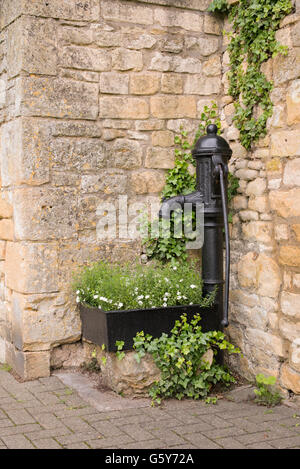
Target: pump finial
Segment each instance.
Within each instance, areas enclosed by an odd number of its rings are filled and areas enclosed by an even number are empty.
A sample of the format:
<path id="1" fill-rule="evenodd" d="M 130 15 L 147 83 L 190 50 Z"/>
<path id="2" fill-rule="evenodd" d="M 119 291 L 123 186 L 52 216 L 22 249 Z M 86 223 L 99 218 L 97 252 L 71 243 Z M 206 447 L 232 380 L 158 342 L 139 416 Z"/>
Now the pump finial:
<path id="1" fill-rule="evenodd" d="M 213 124 L 211 124 L 207 126 L 207 134 L 212 134 L 217 135 L 218 129 L 217 125 Z"/>

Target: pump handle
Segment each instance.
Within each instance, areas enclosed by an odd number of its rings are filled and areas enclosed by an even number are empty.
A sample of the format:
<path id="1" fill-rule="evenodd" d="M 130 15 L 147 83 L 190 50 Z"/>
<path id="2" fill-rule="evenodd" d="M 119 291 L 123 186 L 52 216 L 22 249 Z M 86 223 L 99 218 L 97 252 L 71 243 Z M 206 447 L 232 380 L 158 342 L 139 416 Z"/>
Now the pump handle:
<path id="1" fill-rule="evenodd" d="M 219 174 L 220 178 L 221 197 L 222 203 L 222 208 L 224 220 L 225 242 L 226 251 L 225 266 L 225 288 L 224 297 L 223 318 L 220 324 L 224 327 L 227 327 L 229 325 L 228 316 L 229 291 L 230 267 L 230 249 L 229 232 L 228 217 L 227 200 L 225 186 L 225 176 L 222 164 L 218 164 L 217 170 Z"/>

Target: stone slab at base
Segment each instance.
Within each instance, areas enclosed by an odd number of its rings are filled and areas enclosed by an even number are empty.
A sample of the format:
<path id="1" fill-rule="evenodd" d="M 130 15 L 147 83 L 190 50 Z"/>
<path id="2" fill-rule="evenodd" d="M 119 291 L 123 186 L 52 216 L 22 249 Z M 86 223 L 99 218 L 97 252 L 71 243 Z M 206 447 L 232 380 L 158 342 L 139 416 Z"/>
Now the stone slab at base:
<path id="1" fill-rule="evenodd" d="M 50 376 L 50 351 L 32 352 L 23 352 L 17 349 L 10 343 L 6 343 L 5 358 L 6 363 L 11 366 L 18 375 L 24 380 L 30 380 L 38 378 Z"/>
<path id="2" fill-rule="evenodd" d="M 99 383 L 101 378 L 101 383 L 116 393 L 126 397 L 139 397 L 148 396 L 148 390 L 154 383 L 160 379 L 160 371 L 155 364 L 151 354 L 146 354 L 138 363 L 135 357 L 136 351 L 126 351 L 123 359 L 119 360 L 115 353 L 103 351 L 101 347 L 85 340 L 72 344 L 67 344 L 54 348 L 51 352 L 51 368 L 60 371 L 72 368 L 74 371 L 83 365 L 88 366 L 95 358 L 101 370 L 99 373 Z M 211 365 L 213 360 L 213 351 L 210 349 L 201 357 Z"/>

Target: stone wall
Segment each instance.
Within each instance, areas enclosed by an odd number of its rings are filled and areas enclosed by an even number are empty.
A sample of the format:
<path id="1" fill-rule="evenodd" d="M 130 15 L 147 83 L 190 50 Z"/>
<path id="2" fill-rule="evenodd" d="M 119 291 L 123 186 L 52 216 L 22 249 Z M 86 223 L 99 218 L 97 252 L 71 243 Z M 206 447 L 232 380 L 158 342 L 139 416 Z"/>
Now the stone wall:
<path id="1" fill-rule="evenodd" d="M 232 157 L 231 170 L 240 180 L 239 194 L 234 198 L 233 205 L 234 213 L 232 231 L 232 270 L 230 324 L 229 332 L 231 339 L 241 347 L 244 357 L 231 363 L 249 379 L 259 372 L 275 375 L 282 388 L 300 394 L 300 213 L 300 4 L 297 3 L 296 12 L 284 19 L 277 34 L 278 40 L 289 48 L 287 57 L 279 56 L 270 60 L 264 65 L 265 73 L 274 83 L 272 98 L 274 105 L 273 117 L 268 121 L 268 133 L 250 153 L 241 149 L 239 157 Z M 223 65 L 223 126 L 226 130 L 224 136 L 235 146 L 239 134 L 232 124 L 232 118 L 234 110 L 232 99 L 226 95 L 228 88 L 226 73 L 228 66 L 228 54 L 224 43 Z"/>
<path id="2" fill-rule="evenodd" d="M 173 140 L 181 125 L 193 135 L 205 104 L 219 99 L 221 88 L 221 23 L 206 11 L 210 0 L 125 0 L 34 0 L 0 0 L 1 36 L 0 100 L 1 110 L 1 182 L 0 225 L 1 269 L 0 360 L 10 363 L 22 378 L 28 379 L 49 374 L 51 350 L 60 345 L 80 340 L 81 326 L 73 295 L 70 291 L 71 274 L 78 265 L 101 258 L 128 259 L 140 253 L 139 242 L 125 238 L 109 242 L 97 239 L 96 227 L 103 202 L 117 202 L 118 195 L 128 195 L 130 202 L 147 200 L 150 196 L 157 199 L 164 184 L 166 170 L 172 167 L 174 158 Z"/>
<path id="3" fill-rule="evenodd" d="M 211 0 L 51 0 L 0 0 L 0 107 L 1 183 L 0 218 L 0 361 L 6 361 L 25 379 L 49 375 L 51 364 L 81 362 L 86 357 L 80 344 L 81 324 L 70 286 L 72 272 L 80 265 L 99 258 L 130 259 L 140 254 L 140 242 L 124 236 L 112 241 L 97 239 L 96 228 L 105 203 L 112 202 L 118 207 L 118 196 L 128 196 L 128 203 L 157 200 L 164 185 L 166 170 L 174 165 L 174 136 L 183 125 L 192 139 L 204 105 L 214 100 L 220 105 L 224 135 L 234 150 L 230 168 L 240 180 L 239 194 L 233 200 L 231 303 L 229 337 L 243 352 L 243 357 L 232 359 L 231 365 L 251 380 L 259 372 L 275 375 L 283 389 L 300 393 L 300 126 L 300 39 L 299 0 L 296 11 L 282 22 L 277 38 L 289 47 L 289 56 L 272 59 L 265 66 L 265 72 L 275 85 L 273 92 L 274 113 L 268 124 L 268 135 L 249 153 L 238 143 L 238 133 L 232 123 L 234 105 L 228 93 L 227 71 L 229 62 L 226 37 L 222 40 L 222 24 L 206 11 Z"/>

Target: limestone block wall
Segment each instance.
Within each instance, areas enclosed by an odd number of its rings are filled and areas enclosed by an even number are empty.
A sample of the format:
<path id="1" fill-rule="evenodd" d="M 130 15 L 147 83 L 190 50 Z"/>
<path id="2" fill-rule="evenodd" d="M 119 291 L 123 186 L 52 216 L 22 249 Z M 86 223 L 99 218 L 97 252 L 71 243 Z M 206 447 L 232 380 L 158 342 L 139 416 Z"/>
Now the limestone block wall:
<path id="1" fill-rule="evenodd" d="M 233 361 L 232 364 L 245 375 L 252 379 L 258 372 L 275 375 L 282 388 L 300 394 L 300 128 L 300 6 L 299 1 L 296 5 L 296 12 L 284 19 L 277 34 L 279 42 L 288 46 L 289 51 L 286 57 L 278 56 L 264 65 L 266 74 L 274 83 L 272 98 L 274 105 L 273 117 L 268 121 L 268 135 L 250 152 L 242 151 L 239 155 L 232 158 L 231 169 L 240 180 L 239 194 L 234 198 L 233 205 L 234 213 L 232 231 L 232 268 L 230 324 L 229 335 L 243 349 L 244 357 Z M 234 110 L 231 98 L 226 95 L 228 88 L 226 73 L 228 69 L 228 55 L 225 42 L 222 65 L 223 69 L 223 126 L 226 130 L 224 136 L 235 146 L 239 134 L 232 124 L 232 118 Z"/>
<path id="2" fill-rule="evenodd" d="M 126 238 L 107 241 L 97 239 L 96 229 L 102 204 L 108 201 L 117 203 L 119 195 L 128 196 L 130 202 L 145 201 L 151 196 L 156 198 L 164 185 L 165 171 L 172 167 L 174 159 L 173 140 L 181 125 L 192 134 L 197 128 L 203 105 L 213 100 L 219 101 L 221 90 L 221 23 L 206 12 L 210 0 L 85 0 L 81 2 L 77 0 L 0 0 L 0 36 L 1 58 L 0 73 L 1 175 L 0 230 L 1 278 L 0 291 L 0 361 L 6 361 L 25 379 L 49 375 L 51 351 L 61 344 L 74 343 L 80 339 L 81 325 L 73 295 L 70 291 L 71 274 L 77 266 L 98 258 L 128 259 L 140 253 L 140 242 Z"/>

